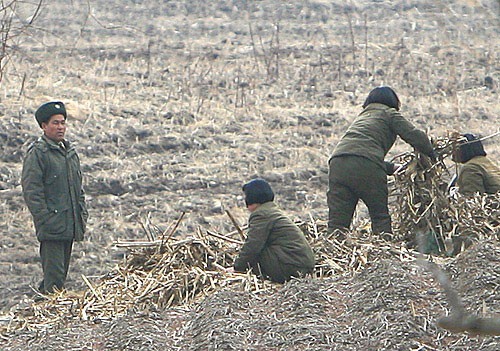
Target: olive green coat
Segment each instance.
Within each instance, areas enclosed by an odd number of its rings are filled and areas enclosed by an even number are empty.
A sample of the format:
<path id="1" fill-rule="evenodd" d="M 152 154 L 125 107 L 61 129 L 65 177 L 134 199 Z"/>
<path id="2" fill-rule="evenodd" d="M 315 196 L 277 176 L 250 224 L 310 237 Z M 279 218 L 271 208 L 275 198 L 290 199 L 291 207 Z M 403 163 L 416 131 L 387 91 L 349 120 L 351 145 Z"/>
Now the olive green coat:
<path id="1" fill-rule="evenodd" d="M 393 145 L 398 136 L 424 154 L 429 155 L 433 154 L 433 148 L 426 134 L 414 126 L 395 109 L 379 103 L 372 103 L 366 107 L 350 126 L 336 147 L 329 161 L 329 188 L 327 194 L 327 201 L 329 209 L 328 227 L 330 231 L 341 228 L 349 228 L 357 204 L 360 199 L 367 205 L 372 222 L 372 232 L 377 233 L 392 233 L 391 221 L 388 208 L 387 174 L 392 174 L 395 166 L 383 159 Z"/>
<path id="2" fill-rule="evenodd" d="M 462 194 L 485 193 L 493 194 L 500 191 L 500 168 L 485 156 L 476 156 L 468 161 L 461 167 L 457 181 L 457 183 L 459 190 Z"/>
<path id="3" fill-rule="evenodd" d="M 371 160 L 380 166 L 388 173 L 388 165 L 384 163 L 384 158 L 394 143 L 398 135 L 405 141 L 424 154 L 429 155 L 433 152 L 433 148 L 425 132 L 418 129 L 401 115 L 396 109 L 377 103 L 373 103 L 368 105 L 350 126 L 336 147 L 331 157 L 335 157 L 347 155 L 364 157 Z"/>
<path id="4" fill-rule="evenodd" d="M 38 241 L 48 240 L 79 241 L 83 240 L 88 213 L 86 208 L 84 192 L 82 188 L 82 177 L 79 158 L 73 146 L 65 141 L 65 149 L 43 136 L 30 146 L 24 161 L 22 175 L 22 185 L 24 199 L 33 217 Z"/>
<path id="5" fill-rule="evenodd" d="M 234 270 L 240 272 L 244 272 L 251 267 L 255 273 L 261 273 L 272 280 L 278 282 L 284 282 L 293 276 L 297 277 L 312 272 L 315 264 L 313 252 L 300 228 L 289 218 L 284 214 L 274 202 L 268 202 L 259 206 L 249 217 L 249 226 L 247 239 L 241 249 L 238 257 L 234 263 Z"/>

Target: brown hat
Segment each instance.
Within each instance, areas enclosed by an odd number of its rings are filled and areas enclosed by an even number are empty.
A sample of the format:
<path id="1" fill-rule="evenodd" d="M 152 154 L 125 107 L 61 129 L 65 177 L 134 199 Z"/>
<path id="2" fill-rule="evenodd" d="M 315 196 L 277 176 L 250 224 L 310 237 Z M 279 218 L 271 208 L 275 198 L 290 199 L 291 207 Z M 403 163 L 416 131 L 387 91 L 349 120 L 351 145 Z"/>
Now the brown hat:
<path id="1" fill-rule="evenodd" d="M 66 109 L 64 103 L 59 101 L 49 102 L 41 105 L 35 112 L 35 117 L 41 129 L 43 122 L 47 122 L 51 116 L 59 114 L 63 115 L 66 120 L 67 114 Z"/>

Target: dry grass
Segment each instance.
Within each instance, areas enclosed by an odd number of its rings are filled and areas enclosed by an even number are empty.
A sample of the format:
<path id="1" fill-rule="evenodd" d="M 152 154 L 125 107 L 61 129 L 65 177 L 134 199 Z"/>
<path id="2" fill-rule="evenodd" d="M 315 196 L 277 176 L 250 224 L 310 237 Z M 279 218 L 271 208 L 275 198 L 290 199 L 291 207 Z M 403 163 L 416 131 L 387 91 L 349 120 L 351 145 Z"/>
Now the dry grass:
<path id="1" fill-rule="evenodd" d="M 46 3 L 35 29 L 15 45 L 14 55 L 0 89 L 0 165 L 0 229 L 4 238 L 0 248 L 1 286 L 8 296 L 0 305 L 5 313 L 27 298 L 28 312 L 40 270 L 31 221 L 21 199 L 19 181 L 23 151 L 40 132 L 32 119 L 35 107 L 51 97 L 70 102 L 69 139 L 77 142 L 83 164 L 91 217 L 87 240 L 75 247 L 69 286 L 74 291 L 88 291 L 82 273 L 96 287 L 107 272 L 121 272 L 115 265 L 123 261 L 126 249 L 113 246 L 113 242 L 145 240 L 142 223 L 153 222 L 161 234 L 185 211 L 186 215 L 170 242 L 180 242 L 200 230 L 224 234 L 234 230 L 224 211 L 229 209 L 241 224 L 247 219 L 241 200 L 241 184 L 252 176 L 263 176 L 273 184 L 279 204 L 299 222 L 319 225 L 326 216 L 327 159 L 337 141 L 357 114 L 368 90 L 380 84 L 393 85 L 403 101 L 403 114 L 435 138 L 444 137 L 449 130 L 468 131 L 484 136 L 498 130 L 500 64 L 497 1 L 411 1 L 346 3 L 342 1 L 280 2 L 269 0 L 250 3 L 241 1 L 139 2 L 96 1 L 87 3 L 60 1 Z M 413 301 L 401 291 L 408 288 L 415 296 L 426 290 L 437 294 L 437 286 L 404 260 L 407 252 L 393 243 L 379 243 L 363 231 L 366 214 L 360 206 L 354 233 L 359 233 L 346 254 L 343 246 L 322 234 L 311 237 L 325 248 L 317 252 L 335 275 L 344 270 L 353 276 L 296 282 L 255 295 L 238 290 L 214 295 L 192 315 L 176 310 L 140 312 L 103 324 L 81 324 L 78 318 L 60 329 L 43 331 L 35 340 L 30 332 L 11 340 L 7 349 L 41 349 L 51 343 L 54 349 L 69 341 L 83 349 L 151 349 L 205 349 L 220 345 L 222 335 L 229 336 L 221 348 L 272 349 L 315 348 L 312 339 L 319 340 L 316 349 L 452 349 L 494 349 L 495 338 L 483 339 L 453 336 L 434 328 L 434 318 L 446 309 L 444 299 L 431 294 Z M 273 305 L 277 295 L 293 297 L 283 305 L 294 304 L 311 313 L 306 302 L 297 300 L 294 289 L 307 291 L 324 303 L 317 306 L 326 312 L 317 318 L 333 322 L 314 331 L 310 325 Z M 479 251 L 472 251 L 468 266 L 484 268 L 490 277 L 473 285 L 460 261 L 466 250 L 451 267 L 460 271 L 458 285 L 471 287 L 470 301 L 490 301 L 492 294 L 487 281 L 498 285 L 495 264 L 485 265 Z M 365 286 L 357 280 L 364 271 L 367 283 L 392 272 L 398 278 L 386 287 L 398 313 L 375 309 L 381 298 L 365 293 L 376 321 L 367 317 L 361 291 L 377 293 L 378 288 Z M 201 328 L 226 323 L 225 310 L 209 309 L 218 300 L 233 297 L 235 307 L 248 300 L 249 309 L 232 315 L 243 329 L 222 330 L 220 335 Z M 500 155 L 499 144 L 492 140 L 484 146 L 494 160 Z M 265 330 L 248 326 L 259 319 L 257 311 L 266 314 Z M 407 145 L 398 141 L 389 158 L 409 150 Z M 407 224 L 400 216 L 397 207 L 391 204 L 394 220 Z M 453 209 L 479 205 L 475 202 L 451 204 Z M 350 296 L 350 309 L 335 308 Z M 483 80 L 490 76 L 497 87 L 486 87 Z M 363 270 L 362 258 L 373 264 L 371 270 Z M 457 220 L 453 213 L 441 215 L 454 224 Z M 481 221 L 466 222 L 459 225 L 479 225 Z M 337 323 L 339 315 L 351 324 Z M 404 335 L 408 343 L 395 345 Z M 70 330 L 81 329 L 81 339 Z M 212 325 L 202 321 L 213 315 Z M 398 331 L 388 335 L 387 325 Z M 141 333 L 126 334 L 129 327 Z M 25 76 L 25 86 L 20 95 L 20 85 Z M 444 219 L 437 211 L 434 220 Z M 287 335 L 289 343 L 277 335 Z M 391 263 L 379 262 L 377 256 Z"/>

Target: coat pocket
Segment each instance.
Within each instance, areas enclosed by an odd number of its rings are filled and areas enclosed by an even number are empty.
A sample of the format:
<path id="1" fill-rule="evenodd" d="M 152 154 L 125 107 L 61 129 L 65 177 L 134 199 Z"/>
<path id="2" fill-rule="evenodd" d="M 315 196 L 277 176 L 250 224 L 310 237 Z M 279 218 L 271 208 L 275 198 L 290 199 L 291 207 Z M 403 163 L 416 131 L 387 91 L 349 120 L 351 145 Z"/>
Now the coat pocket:
<path id="1" fill-rule="evenodd" d="M 65 232 L 67 228 L 67 214 L 68 208 L 64 209 L 55 209 L 51 210 L 46 221 L 41 225 L 40 230 L 43 234 L 47 235 L 58 234 Z"/>

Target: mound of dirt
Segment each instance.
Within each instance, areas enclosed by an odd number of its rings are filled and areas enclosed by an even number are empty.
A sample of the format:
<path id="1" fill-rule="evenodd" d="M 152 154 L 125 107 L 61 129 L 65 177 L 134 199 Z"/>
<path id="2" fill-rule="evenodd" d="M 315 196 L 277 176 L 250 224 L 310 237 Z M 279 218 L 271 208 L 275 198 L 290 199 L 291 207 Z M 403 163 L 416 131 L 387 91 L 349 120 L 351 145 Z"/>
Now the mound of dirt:
<path id="1" fill-rule="evenodd" d="M 468 338 L 449 334 L 436 326 L 436 319 L 447 312 L 447 305 L 439 286 L 431 275 L 414 262 L 403 262 L 396 260 L 382 260 L 350 278 L 344 277 L 293 281 L 274 291 L 251 295 L 224 291 L 208 298 L 194 311 L 187 325 L 192 350 L 221 349 L 275 350 L 382 350 L 449 350 L 453 349 L 468 350 L 496 350 L 500 337 Z M 458 292 L 467 297 L 466 302 L 475 305 L 496 298 L 491 292 L 492 286 L 497 290 L 500 286 L 500 275 L 490 275 L 486 271 L 487 280 L 468 275 L 461 276 Z M 490 242 L 479 246 L 449 264 L 450 268 L 464 267 L 469 259 L 481 252 L 496 254 L 498 242 Z M 498 270 L 498 264 L 492 271 Z"/>

